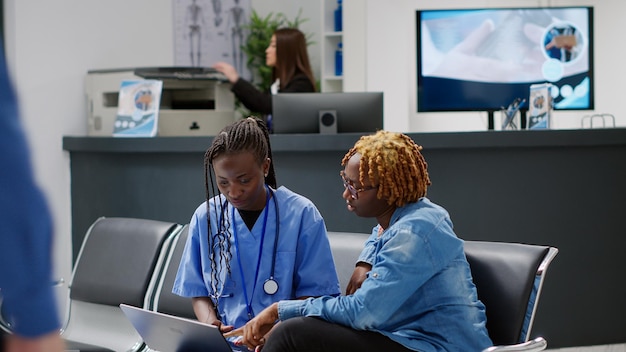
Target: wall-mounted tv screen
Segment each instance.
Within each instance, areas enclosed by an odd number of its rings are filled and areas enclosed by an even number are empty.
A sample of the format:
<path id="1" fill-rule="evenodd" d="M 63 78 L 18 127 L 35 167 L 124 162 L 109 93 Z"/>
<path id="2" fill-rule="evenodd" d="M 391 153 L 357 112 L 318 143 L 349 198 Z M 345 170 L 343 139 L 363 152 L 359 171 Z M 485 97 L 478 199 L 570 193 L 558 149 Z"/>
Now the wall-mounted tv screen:
<path id="1" fill-rule="evenodd" d="M 530 85 L 541 83 L 551 83 L 554 109 L 579 110 L 594 110 L 593 59 L 593 7 L 552 7 L 548 8 L 503 8 L 448 10 L 416 10 L 417 45 L 417 112 L 452 111 L 496 111 L 507 106 L 517 98 L 528 99 Z"/>

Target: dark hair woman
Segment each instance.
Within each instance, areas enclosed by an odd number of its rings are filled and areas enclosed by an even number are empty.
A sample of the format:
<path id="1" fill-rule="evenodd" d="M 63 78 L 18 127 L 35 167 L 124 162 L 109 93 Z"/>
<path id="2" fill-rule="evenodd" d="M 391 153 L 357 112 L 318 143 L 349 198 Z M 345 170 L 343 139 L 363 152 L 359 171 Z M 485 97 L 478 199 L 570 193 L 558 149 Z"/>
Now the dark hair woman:
<path id="1" fill-rule="evenodd" d="M 310 65 L 307 49 L 306 38 L 302 32 L 294 28 L 283 28 L 275 31 L 266 52 L 266 64 L 273 68 L 273 76 L 274 82 L 269 92 L 261 92 L 254 85 L 240 77 L 236 69 L 230 64 L 223 62 L 215 63 L 214 68 L 225 75 L 232 84 L 232 91 L 245 107 L 254 112 L 267 115 L 272 113 L 272 94 L 288 92 L 315 92 L 315 82 Z"/>

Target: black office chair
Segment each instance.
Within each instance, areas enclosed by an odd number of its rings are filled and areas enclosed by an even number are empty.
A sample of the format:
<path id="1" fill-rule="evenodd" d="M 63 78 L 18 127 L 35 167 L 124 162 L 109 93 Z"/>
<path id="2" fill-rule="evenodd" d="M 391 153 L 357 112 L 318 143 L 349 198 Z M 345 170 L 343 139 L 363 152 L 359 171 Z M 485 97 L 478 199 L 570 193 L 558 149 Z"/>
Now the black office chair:
<path id="1" fill-rule="evenodd" d="M 119 304 L 123 303 L 139 307 L 149 308 L 152 304 L 153 291 L 156 286 L 164 258 L 162 248 L 166 247 L 182 228 L 179 224 L 154 220 L 127 218 L 103 218 L 94 221 L 86 234 L 74 267 L 69 289 L 67 320 L 62 330 L 62 336 L 66 340 L 68 350 L 89 351 L 139 351 L 146 347 L 143 341 L 120 309 Z"/>
<path id="2" fill-rule="evenodd" d="M 162 276 L 159 282 L 159 286 L 155 292 L 153 310 L 163 313 L 191 319 L 196 319 L 192 306 L 191 298 L 183 297 L 173 294 L 172 289 L 182 255 L 188 235 L 188 225 L 185 225 L 171 245 L 168 256 L 165 261 Z"/>
<path id="3" fill-rule="evenodd" d="M 529 341 L 529 339 L 546 271 L 551 262 L 558 252 L 557 248 L 546 246 L 497 242 L 465 241 L 465 253 L 471 269 L 473 280 L 477 288 L 478 297 L 486 305 L 487 327 L 489 335 L 494 343 L 493 347 L 488 348 L 483 352 L 527 352 L 542 351 L 547 347 L 547 343 L 542 336 Z"/>

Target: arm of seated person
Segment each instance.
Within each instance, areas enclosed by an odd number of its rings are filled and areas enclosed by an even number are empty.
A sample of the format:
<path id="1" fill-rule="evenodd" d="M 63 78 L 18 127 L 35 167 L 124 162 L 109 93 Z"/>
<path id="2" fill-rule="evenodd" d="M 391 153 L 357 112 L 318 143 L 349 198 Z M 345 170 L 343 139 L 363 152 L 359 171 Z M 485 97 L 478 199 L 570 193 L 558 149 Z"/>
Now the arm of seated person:
<path id="1" fill-rule="evenodd" d="M 6 352 L 61 352 L 65 351 L 65 344 L 57 331 L 55 331 L 45 335 L 37 337 L 24 337 L 12 334 L 8 336 L 6 344 Z"/>
<path id="2" fill-rule="evenodd" d="M 368 263 L 362 262 L 358 262 L 356 265 L 352 275 L 347 286 L 346 291 L 346 295 L 350 295 L 354 293 L 358 289 L 360 288 L 363 282 L 366 278 L 368 272 L 372 270 L 372 265 Z"/>
<path id="3" fill-rule="evenodd" d="M 222 323 L 218 317 L 215 311 L 214 305 L 209 297 L 192 297 L 192 303 L 193 309 L 198 321 L 202 322 L 219 327 L 221 332 L 227 332 L 232 330 L 233 326 L 226 325 L 222 325 Z"/>

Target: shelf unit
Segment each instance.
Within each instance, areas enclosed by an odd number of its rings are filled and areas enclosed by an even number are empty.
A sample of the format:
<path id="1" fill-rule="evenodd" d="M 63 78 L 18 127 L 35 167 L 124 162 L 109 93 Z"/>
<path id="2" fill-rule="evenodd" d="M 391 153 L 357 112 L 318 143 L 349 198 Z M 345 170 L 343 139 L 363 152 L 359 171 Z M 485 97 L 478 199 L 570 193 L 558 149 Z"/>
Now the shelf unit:
<path id="1" fill-rule="evenodd" d="M 335 75 L 335 53 L 338 43 L 343 42 L 343 32 L 334 31 L 334 12 L 337 6 L 337 0 L 322 0 L 321 5 L 321 22 L 322 26 L 321 31 L 322 39 L 321 46 L 321 78 L 320 80 L 322 92 L 343 92 L 343 76 L 339 76 Z"/>
<path id="2" fill-rule="evenodd" d="M 334 31 L 334 12 L 337 6 L 337 0 L 322 0 L 321 33 L 321 88 L 321 92 L 352 92 L 367 91 L 366 76 L 367 53 L 366 36 L 367 0 L 342 0 L 343 15 L 341 32 Z M 343 76 L 335 76 L 335 51 L 339 42 L 343 43 Z"/>

